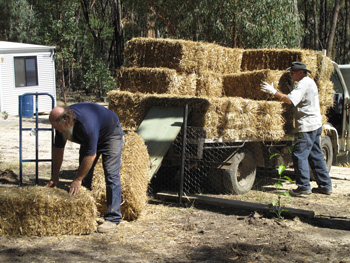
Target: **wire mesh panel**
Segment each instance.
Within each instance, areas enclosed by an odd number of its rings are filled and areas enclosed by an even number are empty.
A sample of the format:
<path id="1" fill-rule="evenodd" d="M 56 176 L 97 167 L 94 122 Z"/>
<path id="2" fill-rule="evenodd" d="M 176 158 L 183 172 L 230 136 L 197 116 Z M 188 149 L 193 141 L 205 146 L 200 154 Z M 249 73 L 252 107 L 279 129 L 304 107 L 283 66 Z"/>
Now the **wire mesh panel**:
<path id="1" fill-rule="evenodd" d="M 282 147 L 274 147 L 274 145 L 266 145 L 262 142 L 223 142 L 205 139 L 206 132 L 202 128 L 194 127 L 188 127 L 186 131 L 184 168 L 183 173 L 183 182 L 181 179 L 181 164 L 183 141 L 183 129 L 179 134 L 166 155 L 159 170 L 152 179 L 150 186 L 151 193 L 156 193 L 162 191 L 180 192 L 182 186 L 184 194 L 242 194 L 248 192 L 253 186 L 257 176 L 274 173 L 275 169 L 259 168 L 260 167 L 276 167 L 281 160 L 274 161 L 270 160 L 269 156 Z"/>

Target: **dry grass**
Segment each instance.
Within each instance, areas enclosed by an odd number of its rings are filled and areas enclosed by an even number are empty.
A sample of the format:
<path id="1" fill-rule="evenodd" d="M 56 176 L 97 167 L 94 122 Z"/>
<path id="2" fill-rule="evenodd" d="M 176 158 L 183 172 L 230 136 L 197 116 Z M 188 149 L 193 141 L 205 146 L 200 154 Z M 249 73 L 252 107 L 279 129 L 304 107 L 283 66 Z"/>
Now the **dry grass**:
<path id="1" fill-rule="evenodd" d="M 14 187 L 1 189 L 0 194 L 1 205 L 0 208 L 0 234 L 5 235 L 51 236 L 66 235 L 77 235 L 88 234 L 94 232 L 96 228 L 97 212 L 95 202 L 90 192 L 82 187 L 77 196 L 71 196 L 64 190 L 56 188 L 46 188 L 38 186 L 30 186 L 26 187 Z"/>

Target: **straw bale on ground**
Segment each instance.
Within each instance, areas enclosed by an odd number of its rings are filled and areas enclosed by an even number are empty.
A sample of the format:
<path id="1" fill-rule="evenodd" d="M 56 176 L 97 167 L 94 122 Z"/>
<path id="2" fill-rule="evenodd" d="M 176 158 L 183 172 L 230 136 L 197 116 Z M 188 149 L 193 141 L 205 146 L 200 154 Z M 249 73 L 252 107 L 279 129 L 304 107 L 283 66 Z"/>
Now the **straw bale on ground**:
<path id="1" fill-rule="evenodd" d="M 165 94 L 155 95 L 117 91 L 111 91 L 109 94 L 110 101 L 109 108 L 117 114 L 124 128 L 136 130 L 152 106 L 175 107 L 184 107 L 187 103 L 190 109 L 189 126 L 202 127 L 207 131 L 206 138 L 216 138 L 222 135 L 222 130 L 227 130 L 223 138 L 227 140 L 248 139 L 264 139 L 269 140 L 282 138 L 285 134 L 283 129 L 284 125 L 284 121 L 282 117 L 282 103 L 275 101 L 257 101 L 239 98 L 240 97 L 216 98 L 203 98 L 195 98 L 187 96 L 174 96 Z M 128 109 L 127 114 L 125 113 L 124 109 Z"/>
<path id="2" fill-rule="evenodd" d="M 149 158 L 147 148 L 142 138 L 134 132 L 129 132 L 125 133 L 123 138 L 124 142 L 122 153 L 122 160 L 120 172 L 122 193 L 122 201 L 121 208 L 124 220 L 133 220 L 137 219 L 145 208 L 148 200 L 147 195 L 148 180 Z M 107 212 L 106 201 L 106 187 L 101 159 L 99 160 L 95 168 L 92 184 L 92 193 L 97 203 L 98 210 L 102 216 Z"/>
<path id="3" fill-rule="evenodd" d="M 265 93 L 260 90 L 261 86 L 264 81 L 270 83 L 274 83 L 274 87 L 277 87 L 280 79 L 284 71 L 264 69 L 263 70 L 259 70 L 244 72 L 233 74 L 227 74 L 223 75 L 223 87 L 225 96 L 238 97 L 256 100 L 265 100 L 271 97 Z"/>
<path id="4" fill-rule="evenodd" d="M 241 67 L 241 71 L 249 71 L 265 69 L 278 70 L 285 70 L 291 66 L 292 62 L 299 61 L 305 63 L 311 72 L 311 77 L 313 78 L 317 75 L 318 69 L 318 60 L 317 55 L 314 51 L 310 50 L 300 49 L 248 49 L 243 52 L 243 55 Z"/>
<path id="5" fill-rule="evenodd" d="M 190 73 L 194 72 L 198 73 L 202 71 L 213 71 L 222 74 L 239 72 L 240 68 L 243 50 L 239 49 L 226 48 L 216 44 L 207 43 L 182 40 L 154 38 L 133 38 L 126 43 L 124 55 L 127 67 L 151 67 L 155 68 L 164 67 L 174 69 L 179 72 L 185 72 Z"/>
<path id="6" fill-rule="evenodd" d="M 191 74 L 177 73 L 175 69 L 161 68 L 148 68 L 144 67 L 140 68 L 135 67 L 127 68 L 123 67 L 119 72 L 117 80 L 119 89 L 121 90 L 133 92 L 154 93 L 162 94 L 160 93 L 175 94 L 188 95 L 195 96 L 196 92 L 196 74 Z"/>
<path id="7" fill-rule="evenodd" d="M 89 234 L 96 230 L 97 212 L 95 202 L 90 192 L 86 188 L 82 187 L 77 196 L 71 196 L 64 190 L 56 188 L 48 188 L 37 186 L 6 188 L 0 190 L 0 235 L 17 235 L 40 236 L 75 235 Z"/>

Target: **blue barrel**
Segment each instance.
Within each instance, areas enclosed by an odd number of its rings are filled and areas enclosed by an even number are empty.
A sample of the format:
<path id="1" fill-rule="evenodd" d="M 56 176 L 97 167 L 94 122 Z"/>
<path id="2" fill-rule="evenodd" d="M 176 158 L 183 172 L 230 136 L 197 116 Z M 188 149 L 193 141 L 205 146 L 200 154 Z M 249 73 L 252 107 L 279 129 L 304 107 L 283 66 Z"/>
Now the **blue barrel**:
<path id="1" fill-rule="evenodd" d="M 33 96 L 29 95 L 25 96 L 21 96 L 22 98 L 22 113 L 21 111 L 22 117 L 25 117 L 32 118 L 34 114 L 33 113 Z"/>

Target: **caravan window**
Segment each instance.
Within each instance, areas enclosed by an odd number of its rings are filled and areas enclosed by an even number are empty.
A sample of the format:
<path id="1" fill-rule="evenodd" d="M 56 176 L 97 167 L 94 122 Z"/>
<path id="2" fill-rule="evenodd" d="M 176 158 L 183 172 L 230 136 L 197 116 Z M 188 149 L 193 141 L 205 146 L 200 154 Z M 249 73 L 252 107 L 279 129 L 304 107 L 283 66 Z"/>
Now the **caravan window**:
<path id="1" fill-rule="evenodd" d="M 16 87 L 37 86 L 38 84 L 37 63 L 37 58 L 35 57 L 15 57 L 14 59 L 15 75 L 15 83 Z"/>

